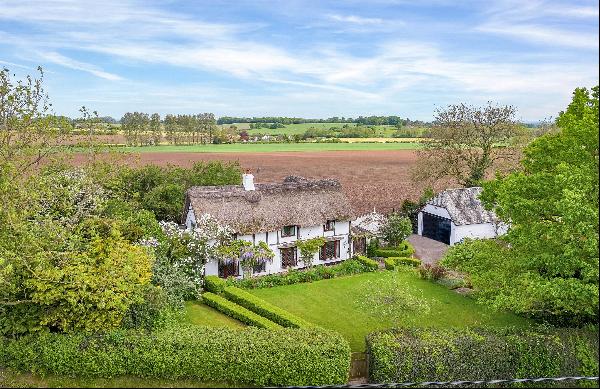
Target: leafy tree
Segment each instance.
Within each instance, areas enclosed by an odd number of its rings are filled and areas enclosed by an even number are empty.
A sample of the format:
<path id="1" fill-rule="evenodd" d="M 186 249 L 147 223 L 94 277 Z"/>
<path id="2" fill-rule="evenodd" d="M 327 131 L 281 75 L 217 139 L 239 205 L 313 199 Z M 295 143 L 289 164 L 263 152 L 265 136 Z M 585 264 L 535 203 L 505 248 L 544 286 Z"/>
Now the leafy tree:
<path id="1" fill-rule="evenodd" d="M 412 225 L 410 219 L 406 217 L 401 216 L 397 214 L 391 214 L 387 219 L 380 229 L 379 234 L 382 239 L 386 241 L 389 246 L 396 247 L 409 236 L 412 232 Z"/>
<path id="2" fill-rule="evenodd" d="M 151 131 L 152 135 L 152 141 L 154 145 L 159 145 L 161 141 L 162 137 L 161 120 L 159 113 L 155 113 L 150 116 L 149 129 Z"/>
<path id="3" fill-rule="evenodd" d="M 176 222 L 181 220 L 182 205 L 184 197 L 184 190 L 182 186 L 177 184 L 167 184 L 169 183 L 156 186 L 144 195 L 141 206 L 146 209 L 152 210 L 159 220 L 172 221 Z"/>
<path id="4" fill-rule="evenodd" d="M 300 252 L 300 257 L 304 264 L 308 268 L 312 267 L 315 255 L 326 242 L 325 238 L 321 237 L 318 237 L 310 239 L 297 241 L 297 246 Z"/>
<path id="5" fill-rule="evenodd" d="M 7 169 L 16 177 L 27 174 L 30 168 L 38 164 L 44 159 L 59 151 L 63 139 L 72 126 L 66 118 L 56 116 L 51 113 L 51 105 L 43 88 L 43 68 L 38 67 L 40 77 L 36 79 L 28 75 L 24 81 L 13 81 L 10 76 L 9 70 L 5 68 L 0 71 L 0 168 Z"/>
<path id="6" fill-rule="evenodd" d="M 437 110 L 434 125 L 431 129 L 430 137 L 423 142 L 423 149 L 419 151 L 419 161 L 412 173 L 416 180 L 432 181 L 444 179 L 450 179 L 466 187 L 479 185 L 482 180 L 494 169 L 511 169 L 518 163 L 520 155 L 518 145 L 514 144 L 523 129 L 515 120 L 516 110 L 513 106 L 496 106 L 490 103 L 483 107 L 476 107 L 463 104 L 451 105 L 444 109 Z"/>
<path id="7" fill-rule="evenodd" d="M 128 145 L 142 145 L 148 143 L 147 136 L 146 137 L 150 124 L 150 119 L 148 114 L 139 112 L 132 113 L 128 112 L 121 119 L 121 127 L 125 135 Z"/>
<path id="8" fill-rule="evenodd" d="M 63 331 L 80 330 L 95 331 L 118 326 L 129 306 L 138 300 L 137 287 L 149 282 L 151 274 L 152 257 L 145 249 L 134 245 L 123 237 L 119 229 L 121 225 L 117 220 L 105 218 L 100 215 L 107 197 L 103 190 L 79 172 L 74 173 L 49 171 L 40 178 L 33 178 L 21 189 L 30 194 L 26 207 L 17 207 L 11 210 L 9 223 L 0 225 L 0 278 L 2 285 L 0 292 L 0 334 L 15 335 L 47 329 Z"/>
<path id="9" fill-rule="evenodd" d="M 578 324 L 598 321 L 598 290 L 599 274 L 598 243 L 599 173 L 598 150 L 598 86 L 591 89 L 576 88 L 572 101 L 566 110 L 559 115 L 556 122 L 561 131 L 537 138 L 526 148 L 523 163 L 523 170 L 485 184 L 481 198 L 486 206 L 493 208 L 500 218 L 511 223 L 511 227 L 505 238 L 506 244 L 468 243 L 465 248 L 457 247 L 446 261 L 453 266 L 470 272 L 475 286 L 485 297 L 486 301 L 496 307 L 563 324 Z"/>

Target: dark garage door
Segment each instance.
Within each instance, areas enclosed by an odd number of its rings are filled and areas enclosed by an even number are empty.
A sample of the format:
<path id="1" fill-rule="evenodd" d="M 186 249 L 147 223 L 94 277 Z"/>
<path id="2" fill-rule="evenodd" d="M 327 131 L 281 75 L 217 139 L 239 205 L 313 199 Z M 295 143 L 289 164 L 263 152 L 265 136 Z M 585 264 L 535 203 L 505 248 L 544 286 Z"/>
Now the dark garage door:
<path id="1" fill-rule="evenodd" d="M 435 215 L 423 212 L 423 230 L 422 235 L 431 239 L 442 242 L 446 244 L 450 244 L 451 223 L 450 219 L 445 218 Z"/>

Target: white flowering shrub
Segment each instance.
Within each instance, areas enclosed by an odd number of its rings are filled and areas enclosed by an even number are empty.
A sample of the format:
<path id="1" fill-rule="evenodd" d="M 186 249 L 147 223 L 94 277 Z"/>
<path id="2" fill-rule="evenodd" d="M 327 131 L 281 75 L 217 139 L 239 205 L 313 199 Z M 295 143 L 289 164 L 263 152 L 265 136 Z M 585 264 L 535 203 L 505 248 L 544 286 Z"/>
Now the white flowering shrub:
<path id="1" fill-rule="evenodd" d="M 108 191 L 98 184 L 81 169 L 58 171 L 54 174 L 43 175 L 36 192 L 31 194 L 34 198 L 32 204 L 34 214 L 33 218 L 37 220 L 46 219 L 68 227 L 72 227 L 100 211 L 108 199 L 109 195 Z"/>
<path id="2" fill-rule="evenodd" d="M 156 260 L 153 273 L 153 281 L 167 290 L 173 295 L 182 300 L 197 298 L 201 288 L 205 264 L 212 259 L 219 258 L 219 248 L 231 241 L 234 232 L 230 227 L 221 225 L 218 221 L 209 215 L 202 215 L 197 221 L 196 227 L 191 230 L 185 229 L 172 222 L 159 222 L 164 235 L 164 240 L 146 239 L 139 242 L 140 245 L 153 248 L 156 254 Z"/>

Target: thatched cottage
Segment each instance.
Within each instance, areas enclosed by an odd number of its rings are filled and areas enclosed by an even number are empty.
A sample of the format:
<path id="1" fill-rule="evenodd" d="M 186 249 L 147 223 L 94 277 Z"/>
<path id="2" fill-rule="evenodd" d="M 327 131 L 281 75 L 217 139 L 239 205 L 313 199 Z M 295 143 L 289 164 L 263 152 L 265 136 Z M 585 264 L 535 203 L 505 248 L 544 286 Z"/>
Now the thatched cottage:
<path id="1" fill-rule="evenodd" d="M 427 202 L 418 215 L 418 234 L 450 245 L 457 243 L 467 238 L 475 239 L 488 238 L 494 238 L 505 233 L 508 226 L 500 221 L 494 213 L 485 209 L 479 198 L 482 191 L 482 187 L 472 187 L 446 190 L 442 192 Z"/>
<path id="2" fill-rule="evenodd" d="M 327 241 L 315 258 L 313 264 L 327 264 L 345 260 L 351 257 L 352 253 L 350 232 L 352 213 L 348 200 L 342 191 L 340 183 L 334 179 L 309 180 L 301 177 L 291 176 L 278 183 L 254 183 L 252 174 L 244 174 L 242 185 L 192 187 L 186 192 L 185 211 L 185 223 L 188 228 L 193 228 L 196 218 L 203 214 L 209 214 L 223 224 L 233 228 L 237 238 L 256 244 L 261 241 L 266 242 L 275 254 L 273 261 L 255 269 L 254 274 L 269 274 L 303 267 L 296 245 L 297 241 L 323 236 Z M 220 277 L 241 276 L 243 272 L 238 263 L 218 263 L 214 261 L 207 264 L 205 268 L 205 275 L 219 275 Z"/>

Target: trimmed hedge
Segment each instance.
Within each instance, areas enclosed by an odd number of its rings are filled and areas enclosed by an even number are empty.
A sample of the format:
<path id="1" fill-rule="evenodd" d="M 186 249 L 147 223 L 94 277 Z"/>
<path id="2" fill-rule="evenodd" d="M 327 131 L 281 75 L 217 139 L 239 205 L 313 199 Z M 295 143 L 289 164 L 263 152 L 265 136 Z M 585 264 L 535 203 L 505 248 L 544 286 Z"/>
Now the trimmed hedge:
<path id="1" fill-rule="evenodd" d="M 211 292 L 205 292 L 202 296 L 202 300 L 205 304 L 214 308 L 233 318 L 250 325 L 262 328 L 273 329 L 281 329 L 282 327 L 278 324 L 243 307 L 237 304 Z"/>
<path id="2" fill-rule="evenodd" d="M 224 289 L 227 285 L 226 281 L 217 276 L 213 275 L 209 275 L 204 278 L 204 289 L 209 292 L 211 292 L 217 294 L 222 294 L 222 293 Z"/>
<path id="3" fill-rule="evenodd" d="M 209 382 L 223 382 L 262 386 L 340 385 L 346 383 L 350 366 L 350 348 L 347 341 L 338 333 L 321 329 L 285 329 L 273 331 L 249 327 L 243 330 L 204 327 L 187 325 L 155 332 L 117 330 L 101 335 L 67 334 L 46 333 L 23 337 L 17 340 L 0 339 L 0 366 L 26 372 L 83 377 L 103 377 L 107 378 L 124 375 L 170 379 L 189 378 Z"/>
<path id="4" fill-rule="evenodd" d="M 417 258 L 407 257 L 388 257 L 390 258 L 386 258 L 386 260 L 393 260 L 396 266 L 397 265 L 406 265 L 410 266 L 417 267 L 421 265 L 421 261 Z"/>
<path id="5" fill-rule="evenodd" d="M 363 265 L 367 270 L 368 271 L 373 272 L 378 270 L 379 266 L 379 264 L 375 261 L 371 259 L 364 256 L 358 255 L 360 256 L 356 256 L 356 259 L 363 264 Z"/>
<path id="6" fill-rule="evenodd" d="M 282 309 L 267 302 L 262 299 L 234 286 L 224 288 L 224 297 L 231 301 L 236 303 L 245 308 L 282 326 L 292 328 L 306 328 L 315 327 L 312 324 Z"/>
<path id="7" fill-rule="evenodd" d="M 318 265 L 308 269 L 297 270 L 295 269 L 290 270 L 286 273 L 265 275 L 263 276 L 241 279 L 227 278 L 227 285 L 236 286 L 245 289 L 264 288 L 316 281 L 324 279 L 329 279 L 349 275 L 358 274 L 370 271 L 359 261 L 355 259 L 349 259 L 335 265 Z"/>
<path id="8" fill-rule="evenodd" d="M 374 256 L 387 258 L 392 257 L 409 257 L 414 254 L 415 251 L 413 246 L 407 242 L 403 242 L 397 247 L 392 247 L 378 248 L 374 250 Z"/>
<path id="9" fill-rule="evenodd" d="M 396 265 L 394 258 L 385 258 L 384 261 L 385 269 L 388 270 L 394 270 Z"/>
<path id="10" fill-rule="evenodd" d="M 540 329 L 536 330 L 479 328 L 475 329 L 450 329 L 416 328 L 394 330 L 370 334 L 367 338 L 367 351 L 370 355 L 369 362 L 369 381 L 377 383 L 415 381 L 483 380 L 503 378 L 517 378 L 575 376 L 598 376 L 598 331 L 597 327 L 592 330 L 568 329 Z"/>

